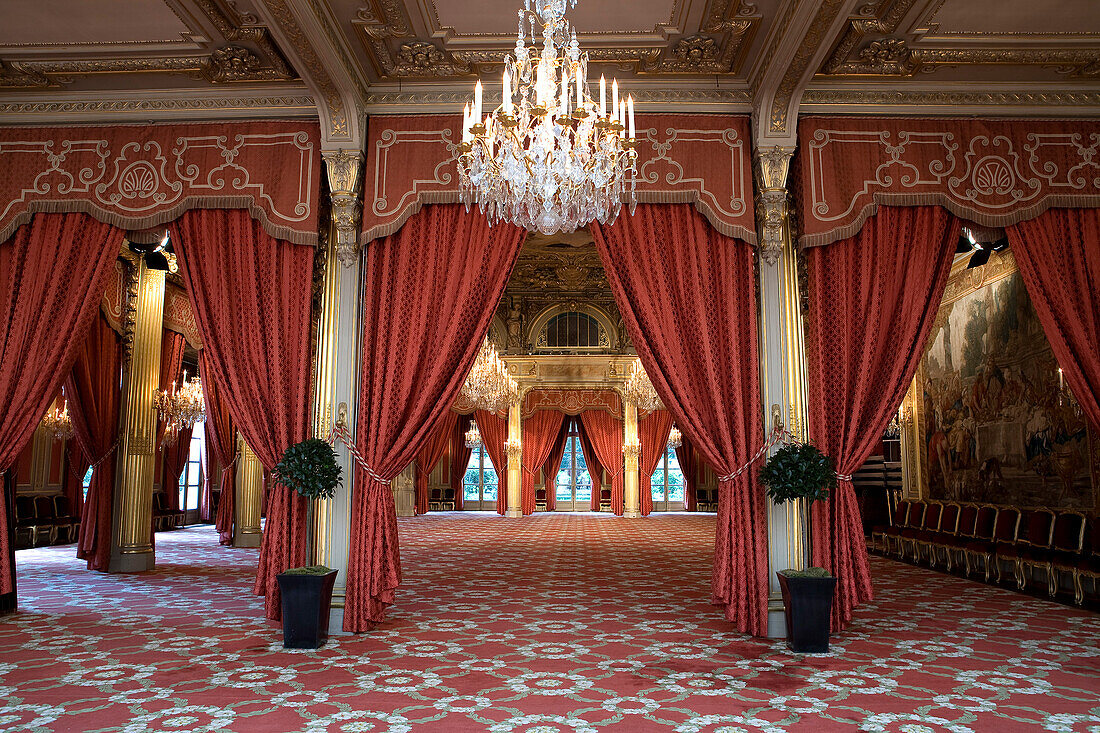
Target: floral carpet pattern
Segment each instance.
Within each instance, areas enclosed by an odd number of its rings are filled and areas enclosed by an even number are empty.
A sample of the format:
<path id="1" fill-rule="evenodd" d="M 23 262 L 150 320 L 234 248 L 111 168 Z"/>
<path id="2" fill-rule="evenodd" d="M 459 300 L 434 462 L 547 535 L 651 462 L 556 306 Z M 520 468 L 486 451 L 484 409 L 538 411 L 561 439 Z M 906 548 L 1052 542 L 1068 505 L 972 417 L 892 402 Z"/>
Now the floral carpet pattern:
<path id="1" fill-rule="evenodd" d="M 830 655 L 791 654 L 781 641 L 752 639 L 733 632 L 708 600 L 714 516 L 663 514 L 640 520 L 581 514 L 538 515 L 514 521 L 490 515 L 445 513 L 400 520 L 404 582 L 386 623 L 370 635 L 333 637 L 320 651 L 284 651 L 279 629 L 266 622 L 251 588 L 257 551 L 220 547 L 211 527 L 196 527 L 157 535 L 157 569 L 141 575 L 105 575 L 86 571 L 69 546 L 19 551 L 20 613 L 0 619 L 0 731 L 277 731 L 401 733 L 407 731 L 569 732 L 669 730 L 689 733 L 863 730 L 902 733 L 1035 730 L 1080 733 L 1100 730 L 1100 615 L 874 557 L 872 563 L 877 600 L 862 607 L 850 629 L 834 636 Z"/>

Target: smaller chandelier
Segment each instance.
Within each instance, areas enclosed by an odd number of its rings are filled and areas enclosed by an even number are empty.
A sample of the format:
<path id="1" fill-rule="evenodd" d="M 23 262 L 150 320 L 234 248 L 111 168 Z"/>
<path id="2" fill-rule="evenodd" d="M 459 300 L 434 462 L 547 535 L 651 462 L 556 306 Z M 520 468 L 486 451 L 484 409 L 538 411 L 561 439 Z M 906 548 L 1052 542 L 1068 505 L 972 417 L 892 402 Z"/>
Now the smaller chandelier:
<path id="1" fill-rule="evenodd" d="M 520 396 L 517 381 L 509 375 L 507 367 L 490 341 L 487 335 L 462 388 L 461 395 L 472 403 L 475 408 L 495 412 L 505 409 Z"/>
<path id="2" fill-rule="evenodd" d="M 625 399 L 636 406 L 639 411 L 648 412 L 663 408 L 664 406 L 651 381 L 642 366 L 640 360 L 635 360 L 631 374 L 624 386 L 623 391 Z"/>
<path id="3" fill-rule="evenodd" d="M 680 448 L 682 445 L 682 436 L 680 430 L 673 425 L 670 430 L 667 441 L 667 447 L 674 450 Z"/>
<path id="4" fill-rule="evenodd" d="M 465 447 L 472 450 L 476 449 L 482 445 L 482 441 L 478 427 L 476 422 L 472 422 L 465 434 Z"/>
<path id="5" fill-rule="evenodd" d="M 74 434 L 74 429 L 68 409 L 66 400 L 61 407 L 48 411 L 42 420 L 42 427 L 46 432 L 51 434 L 54 440 L 60 441 L 64 441 L 72 438 Z"/>
<path id="6" fill-rule="evenodd" d="M 183 375 L 182 384 L 173 383 L 170 389 L 159 392 L 154 399 L 154 406 L 165 425 L 165 436 L 161 447 L 174 444 L 181 430 L 192 427 L 205 421 L 204 395 L 201 380 L 198 376 L 188 381 L 186 369 Z"/>

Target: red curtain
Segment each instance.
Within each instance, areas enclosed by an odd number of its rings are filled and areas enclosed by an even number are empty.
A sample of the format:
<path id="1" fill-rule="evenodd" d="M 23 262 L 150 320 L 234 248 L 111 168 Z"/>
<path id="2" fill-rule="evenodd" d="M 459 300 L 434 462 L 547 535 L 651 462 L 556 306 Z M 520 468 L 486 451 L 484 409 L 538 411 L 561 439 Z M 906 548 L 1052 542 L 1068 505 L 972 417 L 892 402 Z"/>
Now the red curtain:
<path id="1" fill-rule="evenodd" d="M 599 465 L 607 472 L 611 487 L 611 501 L 613 513 L 620 516 L 624 513 L 624 492 L 623 433 L 623 422 L 603 410 L 587 410 L 579 414 L 580 421 L 584 428 L 584 433 L 590 442 Z M 598 497 L 592 502 L 599 510 Z M 598 496 L 596 485 L 593 486 L 594 496 Z"/>
<path id="2" fill-rule="evenodd" d="M 106 277 L 122 243 L 123 231 L 81 213 L 59 214 L 38 213 L 0 246 L 0 406 L 0 472 L 11 467 L 30 439 L 47 408 L 60 389 L 84 341 L 103 295 Z M 10 563 L 8 508 L 0 494 L 0 596 L 15 592 L 14 568 Z"/>
<path id="3" fill-rule="evenodd" d="M 447 451 L 452 439 L 458 416 L 453 410 L 447 410 L 441 417 L 428 440 L 418 454 L 416 460 L 415 494 L 416 504 L 415 510 L 418 515 L 428 513 L 429 505 L 428 484 L 431 471 Z"/>
<path id="4" fill-rule="evenodd" d="M 210 496 L 216 484 L 219 492 L 219 501 L 214 523 L 219 536 L 219 542 L 224 545 L 232 545 L 235 517 L 235 486 L 237 454 L 236 429 L 226 403 L 214 382 L 205 376 L 209 369 L 206 363 L 206 349 L 199 351 L 199 369 L 204 381 L 204 395 L 206 411 L 206 420 L 204 424 L 207 454 L 207 473 L 205 483 L 204 499 L 209 517 Z"/>
<path id="5" fill-rule="evenodd" d="M 697 507 L 696 489 L 697 485 L 697 459 L 695 451 L 689 440 L 684 436 L 681 440 L 681 445 L 676 450 L 677 459 L 684 478 L 685 506 L 685 511 L 696 511 Z"/>
<path id="6" fill-rule="evenodd" d="M 180 444 L 189 444 L 192 431 L 188 428 L 186 436 L 180 434 L 177 441 L 170 446 L 163 445 L 167 427 L 162 421 L 158 421 L 156 443 L 159 449 L 161 470 L 160 482 L 165 498 L 167 509 L 179 510 L 178 479 L 187 455 L 184 451 L 181 458 Z M 175 381 L 179 387 L 182 382 L 181 371 L 186 341 L 182 335 L 167 329 L 162 329 L 161 358 L 158 391 L 169 390 Z"/>
<path id="7" fill-rule="evenodd" d="M 546 492 L 546 511 L 552 511 L 556 510 L 556 478 L 561 466 L 573 418 L 565 417 L 562 421 L 561 427 L 555 439 L 543 468 L 544 482 L 544 488 Z"/>
<path id="8" fill-rule="evenodd" d="M 603 469 L 582 419 L 578 416 L 576 420 L 580 445 L 592 483 L 592 494 L 590 504 L 591 511 L 598 512 L 602 506 L 600 498 L 602 490 Z"/>
<path id="9" fill-rule="evenodd" d="M 203 346 L 202 378 L 219 391 L 238 430 L 268 472 L 273 468 L 287 448 L 309 437 L 311 298 L 314 248 L 273 238 L 245 210 L 189 210 L 172 225 L 171 236 L 180 260 L 180 267 Z M 268 619 L 281 617 L 276 574 L 305 562 L 305 500 L 281 486 L 273 490 L 260 552 L 255 591 L 264 597 Z"/>
<path id="10" fill-rule="evenodd" d="M 842 629 L 851 619 L 854 607 L 873 596 L 862 524 L 850 476 L 870 457 L 914 377 L 938 311 L 958 240 L 960 221 L 941 207 L 882 207 L 854 237 L 805 250 L 808 278 L 808 304 L 805 323 L 809 401 L 808 436 L 835 461 L 841 479 L 830 500 L 814 503 L 812 522 L 814 562 L 838 576 L 832 621 L 834 629 Z"/>
<path id="11" fill-rule="evenodd" d="M 639 482 L 641 514 L 647 516 L 653 511 L 652 482 L 652 475 L 666 452 L 668 439 L 672 424 L 672 415 L 666 410 L 656 410 L 638 420 L 638 432 L 641 450 L 639 461 L 640 478 Z"/>
<path id="12" fill-rule="evenodd" d="M 75 440 L 69 440 L 66 446 L 64 485 L 63 492 L 68 501 L 73 516 L 82 516 L 84 499 L 83 492 L 83 478 L 90 465 L 85 456 L 82 449 L 76 444 Z"/>
<path id="13" fill-rule="evenodd" d="M 1036 218 L 1007 228 L 1010 244 L 1026 287 L 1068 385 L 1094 429 L 1100 430 L 1100 294 L 1100 209 L 1050 209 Z"/>
<path id="14" fill-rule="evenodd" d="M 485 452 L 488 456 L 497 475 L 497 513 L 503 515 L 507 507 L 507 459 L 505 445 L 508 435 L 507 420 L 487 411 L 479 410 L 474 413 Z"/>
<path id="15" fill-rule="evenodd" d="M 94 466 L 87 497 L 81 516 L 77 556 L 86 561 L 89 569 L 107 572 L 110 559 L 114 485 L 116 477 L 117 449 L 119 444 L 122 358 L 119 336 L 101 315 L 95 319 L 74 364 L 65 386 L 74 433 L 74 449 L 82 453 L 84 466 Z"/>
<path id="16" fill-rule="evenodd" d="M 464 476 L 473 450 L 465 445 L 465 435 L 473 421 L 473 415 L 461 415 L 457 420 L 453 434 L 450 452 L 450 485 L 455 497 L 455 509 L 459 511 L 463 510 L 464 490 Z"/>
<path id="17" fill-rule="evenodd" d="M 381 620 L 400 581 L 396 516 L 389 482 L 414 459 L 444 411 L 449 411 L 475 358 L 517 258 L 525 233 L 517 227 L 501 224 L 490 228 L 487 218 L 458 204 L 427 205 L 396 233 L 367 244 L 362 269 L 363 332 L 356 441 L 371 472 L 358 470 L 353 497 L 344 630 L 354 632 L 368 630 Z"/>
<path id="18" fill-rule="evenodd" d="M 641 204 L 633 216 L 622 214 L 612 226 L 592 225 L 593 235 L 628 333 L 651 380 L 683 433 L 688 435 L 704 458 L 724 477 L 749 460 L 763 442 L 759 396 L 756 311 L 753 252 L 749 245 L 716 232 L 690 204 Z M 742 631 L 759 636 L 766 635 L 768 583 L 766 502 L 752 470 L 721 483 L 713 581 L 713 602 L 724 605 L 726 617 Z"/>
<path id="19" fill-rule="evenodd" d="M 523 471 L 521 485 L 521 508 L 524 515 L 531 515 L 535 509 L 535 481 L 538 471 L 545 465 L 561 429 L 564 416 L 559 410 L 539 410 L 522 422 L 522 465 Z"/>

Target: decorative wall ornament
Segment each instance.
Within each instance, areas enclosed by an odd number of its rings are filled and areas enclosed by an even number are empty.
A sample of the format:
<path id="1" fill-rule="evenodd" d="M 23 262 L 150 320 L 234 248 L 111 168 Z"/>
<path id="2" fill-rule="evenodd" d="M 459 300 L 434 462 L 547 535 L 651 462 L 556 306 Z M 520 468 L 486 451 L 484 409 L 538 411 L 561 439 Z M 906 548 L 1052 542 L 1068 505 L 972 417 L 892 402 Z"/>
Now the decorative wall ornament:
<path id="1" fill-rule="evenodd" d="M 1076 207 L 1100 207 L 1100 135 L 1092 121 L 850 118 L 805 117 L 800 121 L 799 134 L 803 175 L 799 181 L 803 246 L 824 244 L 853 235 L 880 204 L 939 204 L 962 217 L 987 227 L 1004 227 L 1035 216 L 1053 206 Z"/>
<path id="2" fill-rule="evenodd" d="M 760 258 L 768 264 L 774 265 L 783 251 L 785 238 L 785 229 L 788 225 L 788 206 L 787 177 L 790 162 L 795 148 L 784 148 L 774 145 L 771 149 L 758 150 L 756 156 L 759 193 L 757 197 L 757 222 L 760 229 Z"/>
<path id="3" fill-rule="evenodd" d="M 623 418 L 622 400 L 616 391 L 609 389 L 580 389 L 536 388 L 529 391 L 522 402 L 521 416 L 525 418 L 540 410 L 555 410 L 570 415 L 576 415 L 587 410 L 603 410 L 617 418 Z"/>
<path id="4" fill-rule="evenodd" d="M 192 207 L 248 208 L 271 235 L 302 244 L 317 244 L 319 183 L 319 144 L 317 128 L 302 121 L 139 126 L 95 126 L 59 128 L 0 128 L 0 165 L 10 172 L 0 183 L 0 240 L 5 238 L 36 211 L 85 211 L 122 229 L 140 230 L 166 223 Z"/>
<path id="5" fill-rule="evenodd" d="M 322 152 L 325 161 L 331 200 L 331 214 L 336 231 L 336 254 L 341 263 L 346 266 L 351 266 L 357 261 L 359 253 L 358 239 L 361 211 L 361 180 L 360 172 L 363 155 L 359 150 L 339 150 Z"/>
<path id="6" fill-rule="evenodd" d="M 637 201 L 651 203 L 693 203 L 721 233 L 755 244 L 756 236 L 751 196 L 752 184 L 748 118 L 742 115 L 637 115 L 638 161 Z M 391 234 L 425 203 L 455 203 L 460 201 L 459 181 L 455 165 L 461 138 L 461 117 L 437 115 L 415 116 L 377 116 L 369 118 L 365 201 L 362 243 Z"/>

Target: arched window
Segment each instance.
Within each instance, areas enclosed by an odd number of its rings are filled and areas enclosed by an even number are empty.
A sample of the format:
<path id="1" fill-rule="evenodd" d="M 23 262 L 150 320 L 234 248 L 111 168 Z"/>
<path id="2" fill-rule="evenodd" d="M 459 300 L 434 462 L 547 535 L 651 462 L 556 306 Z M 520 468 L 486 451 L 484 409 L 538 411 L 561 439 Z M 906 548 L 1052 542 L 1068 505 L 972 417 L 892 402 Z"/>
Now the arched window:
<path id="1" fill-rule="evenodd" d="M 586 350 L 606 349 L 610 347 L 610 340 L 602 324 L 592 315 L 578 311 L 566 311 L 551 317 L 537 337 L 536 348 L 541 351 L 575 350 L 579 349 Z"/>

